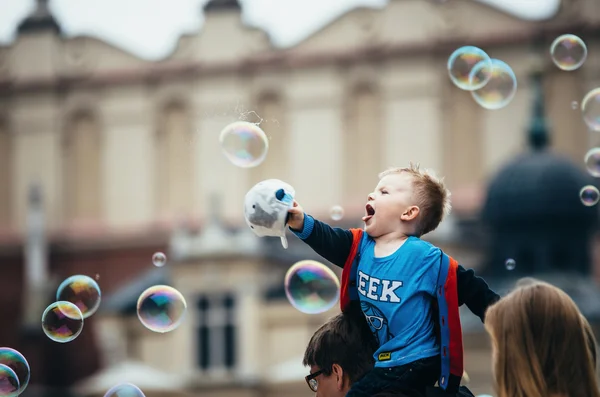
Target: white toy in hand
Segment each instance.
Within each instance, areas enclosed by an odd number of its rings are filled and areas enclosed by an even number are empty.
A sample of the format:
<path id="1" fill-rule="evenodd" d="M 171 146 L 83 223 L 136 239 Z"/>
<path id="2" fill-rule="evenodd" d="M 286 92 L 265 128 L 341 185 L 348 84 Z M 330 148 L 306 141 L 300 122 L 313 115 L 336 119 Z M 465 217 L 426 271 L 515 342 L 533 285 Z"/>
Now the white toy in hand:
<path id="1" fill-rule="evenodd" d="M 262 237 L 267 236 L 280 237 L 283 247 L 287 249 L 288 245 L 285 233 L 288 211 L 293 206 L 295 191 L 293 187 L 283 181 L 275 179 L 268 179 L 270 180 L 261 181 L 249 190 L 245 197 L 244 206 L 244 214 L 246 222 L 258 237 Z"/>

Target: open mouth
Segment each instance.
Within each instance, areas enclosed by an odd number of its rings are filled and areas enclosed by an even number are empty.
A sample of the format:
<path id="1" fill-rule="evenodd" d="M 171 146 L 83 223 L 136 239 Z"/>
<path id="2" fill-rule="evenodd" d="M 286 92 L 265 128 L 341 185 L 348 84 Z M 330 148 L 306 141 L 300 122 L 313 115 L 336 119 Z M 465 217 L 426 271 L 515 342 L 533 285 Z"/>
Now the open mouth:
<path id="1" fill-rule="evenodd" d="M 367 204 L 365 208 L 366 211 L 366 215 L 361 219 L 365 222 L 366 222 L 371 219 L 374 215 L 375 214 L 375 210 L 372 206 L 371 204 Z"/>
<path id="2" fill-rule="evenodd" d="M 375 213 L 375 209 L 369 204 L 366 205 L 366 210 L 367 216 L 373 216 Z"/>

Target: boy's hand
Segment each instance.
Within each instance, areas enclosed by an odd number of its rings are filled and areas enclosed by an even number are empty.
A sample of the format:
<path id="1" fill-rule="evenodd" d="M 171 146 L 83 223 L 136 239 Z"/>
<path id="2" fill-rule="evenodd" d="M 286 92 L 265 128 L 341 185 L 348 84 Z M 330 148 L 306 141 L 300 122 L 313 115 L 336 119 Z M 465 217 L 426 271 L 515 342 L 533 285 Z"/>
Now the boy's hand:
<path id="1" fill-rule="evenodd" d="M 304 225 L 304 211 L 302 207 L 298 203 L 296 200 L 293 201 L 293 207 L 288 210 L 288 214 L 287 225 L 292 229 L 299 232 L 303 231 Z"/>

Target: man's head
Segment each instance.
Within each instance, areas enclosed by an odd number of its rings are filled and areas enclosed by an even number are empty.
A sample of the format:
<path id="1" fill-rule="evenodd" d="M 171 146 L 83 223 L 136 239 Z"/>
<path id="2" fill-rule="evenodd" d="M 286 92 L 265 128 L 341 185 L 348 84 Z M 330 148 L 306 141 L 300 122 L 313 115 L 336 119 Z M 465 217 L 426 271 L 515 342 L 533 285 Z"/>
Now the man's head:
<path id="1" fill-rule="evenodd" d="M 361 314 L 350 314 L 340 313 L 318 329 L 312 337 L 306 349 L 303 361 L 303 366 L 310 366 L 310 374 L 306 378 L 310 388 L 316 392 L 317 397 L 337 397 L 345 396 L 351 385 L 359 379 L 374 366 L 373 354 L 376 348 L 375 340 L 369 328 Z"/>
<path id="2" fill-rule="evenodd" d="M 411 163 L 407 168 L 391 168 L 379 174 L 380 180 L 374 191 L 368 195 L 368 200 L 366 205 L 365 230 L 370 236 L 376 238 L 388 234 L 399 232 L 404 234 L 420 236 L 433 231 L 451 210 L 450 193 L 441 180 L 428 170 L 421 170 L 419 166 Z"/>

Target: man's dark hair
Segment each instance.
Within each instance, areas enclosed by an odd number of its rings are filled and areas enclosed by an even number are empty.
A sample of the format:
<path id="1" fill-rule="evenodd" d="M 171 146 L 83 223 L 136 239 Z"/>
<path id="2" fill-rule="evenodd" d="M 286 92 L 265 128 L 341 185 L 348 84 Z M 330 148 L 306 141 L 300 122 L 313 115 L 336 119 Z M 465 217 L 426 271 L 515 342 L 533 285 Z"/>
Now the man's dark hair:
<path id="1" fill-rule="evenodd" d="M 374 337 L 362 313 L 359 308 L 348 313 L 341 313 L 332 318 L 317 330 L 311 338 L 305 351 L 303 362 L 303 366 L 318 366 L 327 377 L 331 374 L 333 364 L 338 364 L 348 376 L 351 383 L 355 382 L 375 366 L 373 355 L 377 347 Z"/>

